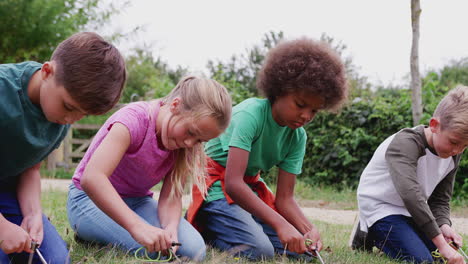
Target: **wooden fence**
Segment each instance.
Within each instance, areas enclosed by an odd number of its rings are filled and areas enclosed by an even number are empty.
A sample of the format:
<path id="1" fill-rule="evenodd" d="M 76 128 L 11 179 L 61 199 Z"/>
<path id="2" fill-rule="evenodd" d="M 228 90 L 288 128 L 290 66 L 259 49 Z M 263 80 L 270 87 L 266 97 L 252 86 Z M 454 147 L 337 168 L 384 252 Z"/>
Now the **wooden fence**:
<path id="1" fill-rule="evenodd" d="M 53 170 L 59 167 L 67 169 L 71 169 L 75 168 L 78 164 L 79 160 L 83 157 L 93 138 L 98 129 L 102 126 L 101 125 L 93 124 L 73 124 L 67 135 L 59 148 L 54 151 L 48 156 L 47 161 L 47 170 Z M 84 139 L 80 138 L 73 138 L 73 130 L 91 130 L 93 135 L 89 138 Z"/>

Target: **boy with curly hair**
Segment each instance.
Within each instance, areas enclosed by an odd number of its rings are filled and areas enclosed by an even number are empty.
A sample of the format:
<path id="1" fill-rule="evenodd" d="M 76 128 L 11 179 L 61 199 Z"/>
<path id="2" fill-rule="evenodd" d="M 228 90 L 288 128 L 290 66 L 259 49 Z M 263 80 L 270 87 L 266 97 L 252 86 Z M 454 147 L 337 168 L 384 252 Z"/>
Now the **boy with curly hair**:
<path id="1" fill-rule="evenodd" d="M 46 216 L 42 212 L 40 201 L 40 176 L 39 169 L 42 160 L 58 146 L 68 132 L 70 125 L 88 114 L 103 114 L 112 108 L 119 100 L 126 78 L 125 62 L 119 51 L 97 34 L 89 32 L 83 32 L 74 35 L 59 44 L 49 61 L 42 64 L 30 61 L 21 63 L 0 65 L 0 129 L 3 141 L 0 153 L 0 263 L 26 263 L 31 249 L 32 242 L 39 244 L 41 252 L 48 263 L 69 263 L 69 256 L 66 245 Z M 40 263 L 39 257 L 35 253 L 33 263 Z"/>
<path id="2" fill-rule="evenodd" d="M 344 67 L 339 57 L 327 44 L 304 38 L 281 43 L 270 51 L 262 68 L 258 74 L 257 87 L 268 99 L 250 98 L 234 107 L 230 125 L 222 135 L 209 141 L 204 148 L 209 158 L 207 167 L 208 175 L 206 180 L 209 190 L 206 200 L 197 188 L 193 187 L 193 201 L 188 210 L 187 217 L 190 222 L 200 229 L 206 241 L 222 251 L 234 251 L 252 260 L 273 257 L 275 252 L 282 254 L 286 251 L 289 256 L 294 257 L 311 250 L 321 250 L 322 244 L 318 230 L 304 215 L 294 198 L 294 188 L 296 177 L 301 171 L 306 142 L 306 134 L 303 126 L 312 121 L 318 111 L 338 108 L 347 96 L 347 85 Z M 261 178 L 261 172 L 270 170 L 273 166 L 278 166 L 278 175 L 276 197 L 269 189 Z"/>
<path id="3" fill-rule="evenodd" d="M 433 263 L 432 251 L 438 249 L 441 255 L 451 264 L 460 264 L 465 263 L 462 256 L 448 244 L 453 241 L 457 246 L 462 246 L 462 237 L 451 227 L 450 214 L 450 202 L 454 185 L 456 172 L 463 152 L 468 144 L 468 86 L 459 86 L 452 90 L 441 100 L 427 126 L 422 125 L 411 128 L 406 128 L 389 137 L 380 144 L 361 176 L 357 194 L 359 209 L 360 226 L 357 226 L 352 237 L 351 244 L 353 249 L 371 249 L 374 245 L 385 252 L 389 257 L 414 263 Z"/>

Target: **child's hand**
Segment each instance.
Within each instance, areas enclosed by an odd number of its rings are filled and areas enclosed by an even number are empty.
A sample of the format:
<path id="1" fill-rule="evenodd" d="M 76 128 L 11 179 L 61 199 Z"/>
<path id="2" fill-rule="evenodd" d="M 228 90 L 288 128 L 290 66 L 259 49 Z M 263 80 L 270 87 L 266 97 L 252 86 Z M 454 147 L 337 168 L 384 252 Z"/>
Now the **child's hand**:
<path id="1" fill-rule="evenodd" d="M 312 252 L 316 250 L 319 251 L 321 251 L 323 246 L 318 229 L 314 226 L 313 227 L 309 232 L 307 232 L 304 236 L 305 239 L 309 239 L 312 243 L 311 244 L 307 246 L 307 249 Z"/>
<path id="2" fill-rule="evenodd" d="M 29 215 L 24 217 L 21 226 L 29 235 L 31 239 L 39 244 L 41 244 L 43 239 L 43 228 L 42 215 L 43 214 L 39 213 L 37 214 Z"/>
<path id="3" fill-rule="evenodd" d="M 451 241 L 455 242 L 458 247 L 461 247 L 463 242 L 462 237 L 458 234 L 457 234 L 453 228 L 446 224 L 445 224 L 440 227 L 442 234 L 447 242 L 450 243 Z"/>
<path id="4" fill-rule="evenodd" d="M 20 253 L 24 251 L 31 253 L 31 249 L 30 248 L 31 244 L 31 240 L 29 234 L 21 227 L 6 220 L 4 220 L 0 225 L 0 249 L 6 254 L 15 253 Z"/>
<path id="5" fill-rule="evenodd" d="M 441 248 L 439 248 L 439 251 L 442 255 L 448 262 L 446 263 L 451 264 L 465 264 L 465 262 L 462 256 L 453 248 L 447 244 L 447 245 Z"/>
<path id="6" fill-rule="evenodd" d="M 278 236 L 281 242 L 287 250 L 300 254 L 302 254 L 306 251 L 305 240 L 304 236 L 295 228 L 290 224 L 288 223 L 283 226 L 280 227 L 277 231 Z"/>
<path id="7" fill-rule="evenodd" d="M 168 231 L 158 228 L 145 223 L 137 226 L 131 234 L 135 240 L 146 248 L 148 252 L 152 252 L 165 251 L 170 248 L 172 243 L 170 234 Z"/>
<path id="8" fill-rule="evenodd" d="M 466 264 L 466 262 L 464 260 L 463 256 L 454 250 L 456 252 L 450 257 L 446 257 L 447 261 L 448 264 Z"/>
<path id="9" fill-rule="evenodd" d="M 170 230 L 167 231 L 170 233 L 171 246 L 173 247 L 171 247 L 174 254 L 178 249 L 180 247 L 176 245 L 177 246 L 172 246 L 173 241 L 174 242 L 176 243 L 180 242 L 178 240 L 178 235 L 177 230 L 172 231 Z"/>

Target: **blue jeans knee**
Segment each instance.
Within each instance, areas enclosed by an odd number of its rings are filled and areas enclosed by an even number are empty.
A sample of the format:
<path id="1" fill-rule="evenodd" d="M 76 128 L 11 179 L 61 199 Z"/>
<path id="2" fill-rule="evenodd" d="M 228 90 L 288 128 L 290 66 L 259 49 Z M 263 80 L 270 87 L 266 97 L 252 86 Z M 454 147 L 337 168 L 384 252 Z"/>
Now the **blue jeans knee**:
<path id="1" fill-rule="evenodd" d="M 433 263 L 431 252 L 437 248 L 417 227 L 411 217 L 400 215 L 390 215 L 379 220 L 369 228 L 369 238 L 375 241 L 375 246 L 385 252 L 389 257 L 414 263 Z"/>
<path id="2" fill-rule="evenodd" d="M 230 253 L 246 257 L 252 260 L 267 259 L 273 258 L 274 254 L 274 247 L 269 237 L 265 232 L 262 225 L 249 213 L 236 204 L 229 205 L 225 199 L 221 199 L 210 202 L 204 205 L 199 212 L 199 220 L 204 223 L 205 228 L 204 233 L 206 241 L 222 251 L 229 251 Z"/>

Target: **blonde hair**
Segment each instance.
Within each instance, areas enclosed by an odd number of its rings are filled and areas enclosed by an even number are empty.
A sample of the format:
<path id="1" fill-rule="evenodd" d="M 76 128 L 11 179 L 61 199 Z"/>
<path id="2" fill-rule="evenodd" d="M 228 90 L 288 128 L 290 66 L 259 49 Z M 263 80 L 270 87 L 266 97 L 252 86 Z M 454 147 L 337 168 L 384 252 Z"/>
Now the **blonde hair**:
<path id="1" fill-rule="evenodd" d="M 231 98 L 226 88 L 214 80 L 195 77 L 196 76 L 187 76 L 182 79 L 170 93 L 162 99 L 165 104 L 178 96 L 181 100 L 181 114 L 186 118 L 192 118 L 194 123 L 202 118 L 209 117 L 215 119 L 220 130 L 223 131 L 228 127 L 230 121 L 232 108 Z M 206 174 L 206 157 L 203 144 L 196 144 L 191 148 L 185 148 L 177 150 L 177 154 L 175 166 L 170 175 L 173 182 L 173 186 L 170 196 L 176 194 L 182 194 L 185 186 L 191 187 L 194 183 L 204 196 L 206 192 L 205 176 Z"/>
<path id="2" fill-rule="evenodd" d="M 438 119 L 440 123 L 441 130 L 450 130 L 458 134 L 463 138 L 468 140 L 468 87 L 460 85 L 450 91 L 440 102 L 434 112 L 433 117 Z"/>

